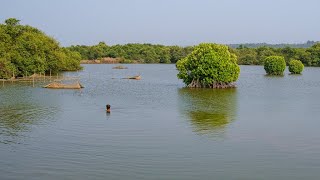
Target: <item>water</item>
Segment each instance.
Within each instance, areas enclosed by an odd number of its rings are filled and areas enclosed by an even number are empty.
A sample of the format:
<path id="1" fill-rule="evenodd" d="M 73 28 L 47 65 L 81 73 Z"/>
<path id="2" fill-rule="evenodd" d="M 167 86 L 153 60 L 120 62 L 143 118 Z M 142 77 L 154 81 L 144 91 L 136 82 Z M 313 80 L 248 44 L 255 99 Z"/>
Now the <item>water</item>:
<path id="1" fill-rule="evenodd" d="M 174 65 L 128 65 L 128 70 L 112 70 L 113 65 L 85 65 L 84 71 L 64 74 L 81 77 L 81 81 L 85 88 L 81 90 L 54 90 L 37 87 L 33 88 L 31 84 L 7 84 L 0 89 L 0 179 L 207 179 L 320 179 L 320 119 L 320 68 L 305 68 L 303 75 L 297 76 L 287 74 L 283 77 L 266 77 L 262 66 L 242 66 L 237 89 L 221 90 L 192 90 L 183 88 L 183 83 L 175 77 L 177 73 Z M 142 81 L 120 79 L 120 78 L 138 74 L 142 74 Z M 106 114 L 105 107 L 107 103 L 111 104 L 111 114 Z"/>

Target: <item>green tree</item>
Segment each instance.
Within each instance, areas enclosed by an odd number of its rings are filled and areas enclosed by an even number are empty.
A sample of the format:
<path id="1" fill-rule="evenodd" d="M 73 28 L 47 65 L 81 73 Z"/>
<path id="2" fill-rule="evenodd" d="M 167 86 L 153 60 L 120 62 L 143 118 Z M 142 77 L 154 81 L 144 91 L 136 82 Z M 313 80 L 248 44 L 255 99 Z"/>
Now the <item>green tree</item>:
<path id="1" fill-rule="evenodd" d="M 176 63 L 176 62 L 184 57 L 185 57 L 184 54 L 183 48 L 182 48 L 178 46 L 173 46 L 169 47 L 170 49 L 170 62 L 172 63 Z"/>
<path id="2" fill-rule="evenodd" d="M 255 49 L 251 48 L 243 47 L 242 48 L 238 48 L 233 50 L 236 54 L 238 58 L 238 62 L 239 64 L 248 65 L 255 65 L 259 64 L 257 57 L 258 55 Z"/>
<path id="3" fill-rule="evenodd" d="M 160 64 L 161 63 L 170 63 L 170 49 L 167 47 L 163 46 L 160 46 L 156 47 L 156 52 L 158 56 Z"/>
<path id="4" fill-rule="evenodd" d="M 284 58 L 285 57 L 279 56 L 270 56 L 266 58 L 264 64 L 264 68 L 267 74 L 270 75 L 283 75 L 284 69 L 285 71 L 286 64 Z"/>
<path id="5" fill-rule="evenodd" d="M 282 55 L 285 59 L 286 63 L 289 63 L 292 59 L 296 58 L 297 52 L 296 48 L 286 47 L 284 48 L 283 48 L 280 50 Z"/>
<path id="6" fill-rule="evenodd" d="M 5 20 L 5 24 L 9 26 L 14 26 L 19 25 L 20 20 L 13 18 L 9 18 Z"/>
<path id="7" fill-rule="evenodd" d="M 139 53 L 140 53 L 142 57 L 142 61 L 146 63 L 158 63 L 160 62 L 157 55 L 155 51 L 156 50 L 150 47 L 144 47 L 146 48 L 142 48 Z"/>
<path id="8" fill-rule="evenodd" d="M 307 66 L 311 66 L 312 65 L 311 60 L 312 62 L 311 57 L 311 53 L 307 51 L 305 51 L 307 50 L 303 48 L 299 48 L 295 50 L 297 51 L 296 54 L 295 59 L 297 59 L 301 60 L 302 63 Z"/>
<path id="9" fill-rule="evenodd" d="M 0 58 L 0 77 L 6 79 L 7 79 L 11 77 L 12 77 L 12 75 L 15 69 L 13 64 L 10 63 L 10 62 L 3 58 Z"/>
<path id="10" fill-rule="evenodd" d="M 63 57 L 61 57 L 65 60 L 63 61 L 61 69 L 64 71 L 75 71 L 80 69 L 81 68 L 80 65 L 81 56 L 78 52 L 74 52 L 69 50 L 65 48 L 62 48 L 60 52 Z"/>
<path id="11" fill-rule="evenodd" d="M 185 84 L 189 87 L 199 87 L 206 88 L 204 87 L 215 88 L 219 88 L 234 87 L 233 83 L 238 79 L 240 71 L 240 67 L 236 63 L 237 59 L 235 54 L 229 52 L 228 47 L 224 45 L 206 43 L 202 43 L 195 47 L 191 54 L 177 62 L 176 66 L 179 72 L 177 76 L 184 81 Z"/>
<path id="12" fill-rule="evenodd" d="M 60 47 L 58 42 L 54 39 L 46 35 L 46 34 L 35 28 L 27 25 L 20 25 L 19 20 L 12 18 L 5 20 L 5 24 L 0 24 L 0 57 L 1 61 L 0 70 L 0 78 L 6 78 L 10 77 L 14 74 L 16 76 L 30 75 L 34 73 L 45 73 L 50 71 L 55 72 L 66 70 L 70 70 L 81 69 L 79 58 L 80 56 L 74 52 L 67 51 Z"/>
<path id="13" fill-rule="evenodd" d="M 314 45 L 306 50 L 309 54 L 310 52 L 310 60 L 309 62 L 310 66 L 320 66 L 320 43 L 318 43 Z"/>
<path id="14" fill-rule="evenodd" d="M 301 61 L 297 60 L 291 60 L 289 63 L 289 72 L 291 72 L 291 74 L 301 74 L 302 70 L 303 72 L 304 67 L 303 63 Z"/>
<path id="15" fill-rule="evenodd" d="M 259 65 L 263 65 L 264 63 L 264 59 L 265 61 L 266 57 L 270 56 L 274 56 L 278 55 L 275 49 L 270 47 L 263 46 L 261 47 L 260 47 L 256 49 L 257 53 L 257 57 L 258 63 Z"/>

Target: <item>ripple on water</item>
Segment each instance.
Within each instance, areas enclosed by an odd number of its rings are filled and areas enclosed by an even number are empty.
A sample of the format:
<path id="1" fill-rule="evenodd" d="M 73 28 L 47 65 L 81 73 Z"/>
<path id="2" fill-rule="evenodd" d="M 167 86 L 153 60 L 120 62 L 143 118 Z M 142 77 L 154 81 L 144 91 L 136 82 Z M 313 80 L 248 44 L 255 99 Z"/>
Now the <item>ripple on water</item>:
<path id="1" fill-rule="evenodd" d="M 58 110 L 58 108 L 54 107 L 45 107 L 27 104 L 19 104 L 15 105 L 4 105 L 0 106 L 0 143 L 6 143 L 4 144 L 15 143 L 19 143 L 19 140 L 23 137 L 25 137 L 25 133 L 31 130 L 31 127 L 35 125 L 43 125 L 53 118 Z"/>

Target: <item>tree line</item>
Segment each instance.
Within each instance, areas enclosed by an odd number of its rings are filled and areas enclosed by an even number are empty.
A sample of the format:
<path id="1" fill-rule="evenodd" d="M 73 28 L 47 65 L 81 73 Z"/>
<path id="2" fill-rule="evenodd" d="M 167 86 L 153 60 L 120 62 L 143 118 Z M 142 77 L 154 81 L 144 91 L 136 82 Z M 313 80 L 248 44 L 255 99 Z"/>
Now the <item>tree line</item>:
<path id="1" fill-rule="evenodd" d="M 80 63 L 81 55 L 77 52 L 68 50 L 68 48 L 60 47 L 59 43 L 54 39 L 48 36 L 38 29 L 28 25 L 20 25 L 19 20 L 12 18 L 8 18 L 4 24 L 0 24 L 0 78 L 7 78 L 27 75 L 29 76 L 35 73 L 47 73 L 51 72 L 53 73 L 61 71 L 72 71 L 81 69 Z"/>
<path id="2" fill-rule="evenodd" d="M 306 66 L 320 66 L 320 43 L 318 43 L 308 48 L 294 48 L 290 47 L 278 48 L 266 47 L 250 48 L 243 46 L 239 46 L 239 47 L 235 49 L 231 49 L 231 51 L 235 53 L 237 55 L 239 64 L 248 65 L 263 65 L 266 58 L 266 57 L 271 56 L 283 56 L 287 65 L 288 65 L 291 60 L 299 60 Z"/>
<path id="3" fill-rule="evenodd" d="M 108 46 L 105 42 L 100 42 L 99 44 L 91 46 L 79 45 L 67 47 L 67 49 L 80 53 L 82 58 L 86 60 L 92 60 L 106 57 L 117 58 L 122 58 L 124 62 L 129 63 L 133 61 L 141 63 L 176 63 L 180 59 L 184 58 L 194 50 L 194 46 L 180 47 L 182 46 L 170 46 L 146 44 L 129 44 Z M 317 43 L 308 48 L 297 48 L 286 46 L 288 47 L 278 48 L 263 46 L 254 48 L 250 48 L 244 45 L 240 45 L 236 48 L 229 47 L 229 51 L 237 56 L 238 64 L 243 65 L 263 65 L 266 57 L 271 56 L 283 56 L 287 64 L 292 60 L 300 60 L 305 66 L 320 66 L 320 43 Z"/>
<path id="4" fill-rule="evenodd" d="M 185 57 L 192 52 L 193 48 L 192 46 L 183 47 L 177 46 L 170 46 L 147 44 L 140 44 L 134 43 L 122 45 L 118 45 L 108 46 L 105 42 L 101 42 L 96 45 L 90 46 L 80 45 L 72 46 L 68 47 L 69 50 L 79 52 L 83 60 L 93 60 L 102 58 L 106 57 L 117 58 L 122 58 L 124 62 L 129 63 L 134 61 L 140 63 L 176 63 L 180 59 Z"/>
<path id="5" fill-rule="evenodd" d="M 309 48 L 319 42 L 315 41 L 310 41 L 310 40 L 304 43 L 292 44 L 285 43 L 277 44 L 260 43 L 252 43 L 236 44 L 231 44 L 227 45 L 233 48 L 236 48 L 240 46 L 244 47 L 243 46 L 251 48 L 256 48 L 264 46 L 268 47 L 279 48 L 289 47 L 296 48 Z"/>
<path id="6" fill-rule="evenodd" d="M 67 47 L 61 47 L 57 41 L 38 29 L 28 25 L 20 25 L 20 21 L 14 18 L 10 18 L 0 25 L 0 78 L 7 78 L 28 75 L 35 73 L 55 73 L 61 71 L 72 71 L 81 69 L 80 60 L 93 60 L 108 57 L 122 59 L 122 63 L 130 63 L 134 62 L 143 63 L 176 63 L 177 61 L 186 57 L 194 50 L 196 46 L 189 46 L 185 47 L 177 46 L 169 46 L 149 44 L 142 44 L 134 43 L 122 45 L 114 45 L 110 46 L 103 42 L 97 44 L 92 46 L 78 45 Z M 229 52 L 237 56 L 237 63 L 241 65 L 263 65 L 267 56 L 283 56 L 287 65 L 292 60 L 300 60 L 306 66 L 320 66 L 320 43 L 311 42 L 307 42 L 311 47 L 306 48 L 282 47 L 277 48 L 265 46 L 251 48 L 244 45 L 240 45 L 236 48 L 228 47 Z"/>

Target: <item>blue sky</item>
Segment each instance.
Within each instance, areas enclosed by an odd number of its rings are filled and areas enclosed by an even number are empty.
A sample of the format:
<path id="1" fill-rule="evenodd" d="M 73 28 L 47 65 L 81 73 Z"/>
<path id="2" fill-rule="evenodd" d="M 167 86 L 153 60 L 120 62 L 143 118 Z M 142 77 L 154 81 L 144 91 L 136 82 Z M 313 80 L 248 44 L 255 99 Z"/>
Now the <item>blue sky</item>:
<path id="1" fill-rule="evenodd" d="M 79 44 L 91 45 L 103 40 L 108 44 L 143 43 L 149 43 L 171 45 L 193 45 L 203 42 L 211 42 L 227 44 L 234 43 L 300 43 L 310 40 L 320 41 L 320 14 L 317 10 L 320 6 L 320 0 L 2 0 L 0 7 L 0 22 L 10 17 L 14 17 L 21 20 L 21 24 L 28 24 L 37 27 L 58 40 L 65 46 Z"/>

